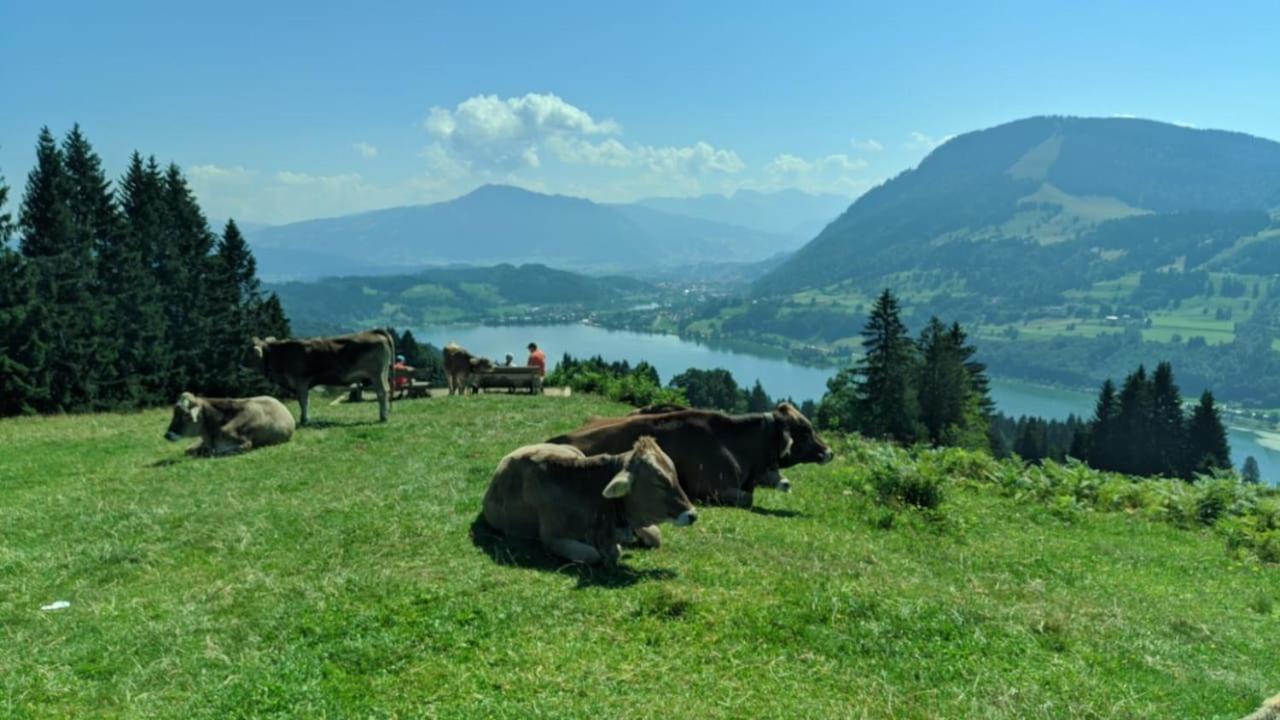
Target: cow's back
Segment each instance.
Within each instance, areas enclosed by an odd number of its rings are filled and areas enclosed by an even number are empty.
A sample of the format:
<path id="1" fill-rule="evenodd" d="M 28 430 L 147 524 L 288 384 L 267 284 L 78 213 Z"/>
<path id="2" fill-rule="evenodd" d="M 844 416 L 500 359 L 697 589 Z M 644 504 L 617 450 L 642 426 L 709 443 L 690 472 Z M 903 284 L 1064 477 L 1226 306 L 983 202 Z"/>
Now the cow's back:
<path id="1" fill-rule="evenodd" d="M 290 440 L 296 428 L 295 420 L 285 405 L 272 396 L 256 396 L 246 400 L 245 412 L 251 413 L 252 438 L 255 447 L 284 443 Z"/>
<path id="2" fill-rule="evenodd" d="M 342 336 L 281 341 L 272 345 L 273 366 L 292 378 L 305 378 L 313 385 L 342 385 L 362 379 L 375 380 L 384 367 L 390 367 L 393 357 L 394 347 L 388 333 L 381 331 L 371 331 Z"/>
<path id="3" fill-rule="evenodd" d="M 703 498 L 713 494 L 720 479 L 717 464 L 723 462 L 725 455 L 723 443 L 719 441 L 711 425 L 712 420 L 706 412 L 692 410 L 658 415 L 643 415 L 596 421 L 574 431 L 551 439 L 549 443 L 569 445 L 588 455 L 623 453 L 631 449 L 641 436 L 651 436 L 675 464 L 679 481 L 689 496 Z"/>
<path id="4" fill-rule="evenodd" d="M 492 478 L 483 502 L 483 510 L 486 522 L 494 529 L 513 536 L 533 539 L 538 537 L 540 509 L 537 505 L 537 498 L 543 494 L 539 485 L 557 482 L 557 474 L 586 457 L 580 450 L 567 445 L 543 443 L 521 447 L 505 456 L 500 462 Z"/>

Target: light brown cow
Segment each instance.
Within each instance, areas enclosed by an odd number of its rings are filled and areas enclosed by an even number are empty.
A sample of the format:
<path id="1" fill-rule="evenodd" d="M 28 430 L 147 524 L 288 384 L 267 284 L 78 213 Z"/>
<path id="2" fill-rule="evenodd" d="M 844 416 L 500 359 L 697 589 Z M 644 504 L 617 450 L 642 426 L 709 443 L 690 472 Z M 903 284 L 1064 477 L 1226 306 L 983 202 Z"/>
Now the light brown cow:
<path id="1" fill-rule="evenodd" d="M 571 446 L 540 444 L 519 448 L 502 459 L 485 494 L 483 509 L 485 520 L 494 529 L 510 537 L 540 540 L 546 549 L 573 562 L 588 564 L 602 562 L 615 564 L 619 556 L 618 533 L 650 527 L 669 519 L 682 526 L 695 522 L 698 514 L 679 485 L 674 464 L 650 437 L 639 438 L 628 453 L 587 456 Z"/>
<path id="2" fill-rule="evenodd" d="M 754 489 L 759 486 L 790 488 L 779 470 L 801 463 L 827 463 L 833 458 L 831 451 L 817 436 L 810 422 L 789 403 L 781 403 L 772 412 L 741 415 L 728 415 L 715 411 L 691 410 L 593 420 L 577 430 L 549 439 L 550 443 L 572 445 L 587 454 L 617 452 L 628 447 L 640 436 L 652 436 L 675 463 L 682 485 L 691 498 L 699 501 L 748 507 L 752 506 Z"/>
<path id="3" fill-rule="evenodd" d="M 475 356 L 454 342 L 451 342 L 443 348 L 443 364 L 447 379 L 449 390 L 449 395 L 457 394 L 461 395 L 465 394 L 470 385 L 470 377 L 472 373 L 492 369 L 494 363 L 488 358 Z"/>
<path id="4" fill-rule="evenodd" d="M 1242 720 L 1280 720 L 1280 695 L 1276 695 L 1268 700 L 1257 710 Z"/>
<path id="5" fill-rule="evenodd" d="M 173 443 L 185 437 L 201 437 L 201 442 L 187 450 L 188 455 L 222 455 L 242 452 L 254 448 L 284 443 L 290 440 L 295 428 L 294 419 L 286 407 L 273 397 L 265 396 L 246 398 L 202 398 L 185 391 L 174 404 L 172 420 L 164 437 Z"/>
<path id="6" fill-rule="evenodd" d="M 378 400 L 380 421 L 387 422 L 390 409 L 390 392 L 389 371 L 395 356 L 394 341 L 389 332 L 380 329 L 343 336 L 284 340 L 254 338 L 247 354 L 247 364 L 264 373 L 270 380 L 297 393 L 300 405 L 300 424 L 307 425 L 309 418 L 309 390 L 315 386 L 345 386 L 357 382 L 369 381 Z"/>

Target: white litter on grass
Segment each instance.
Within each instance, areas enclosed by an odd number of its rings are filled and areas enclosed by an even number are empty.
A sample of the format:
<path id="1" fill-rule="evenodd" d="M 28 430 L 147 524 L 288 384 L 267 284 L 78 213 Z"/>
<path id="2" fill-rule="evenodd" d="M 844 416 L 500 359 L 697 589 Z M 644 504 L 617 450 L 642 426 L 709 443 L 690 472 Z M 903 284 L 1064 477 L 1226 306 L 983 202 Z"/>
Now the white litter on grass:
<path id="1" fill-rule="evenodd" d="M 71 603 L 69 601 L 59 600 L 41 607 L 41 611 L 54 611 L 64 609 L 70 607 Z"/>

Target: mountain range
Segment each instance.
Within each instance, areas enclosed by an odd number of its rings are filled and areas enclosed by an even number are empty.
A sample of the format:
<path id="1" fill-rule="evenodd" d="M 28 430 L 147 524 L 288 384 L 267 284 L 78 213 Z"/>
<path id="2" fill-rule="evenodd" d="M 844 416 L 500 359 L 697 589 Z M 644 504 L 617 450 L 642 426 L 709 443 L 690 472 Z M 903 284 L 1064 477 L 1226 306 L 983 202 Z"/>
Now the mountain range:
<path id="1" fill-rule="evenodd" d="M 679 200 L 652 199 L 632 204 L 603 204 L 580 198 L 544 194 L 509 186 L 487 185 L 454 200 L 260 228 L 245 232 L 258 256 L 261 275 L 270 280 L 304 279 L 337 274 L 384 274 L 422 267 L 454 264 L 537 263 L 580 271 L 613 272 L 680 267 L 706 263 L 755 263 L 795 249 L 812 236 L 804 229 L 822 221 L 814 213 L 829 211 L 829 221 L 849 200 L 790 191 L 772 194 L 740 191 L 731 197 L 711 196 Z M 718 218 L 733 218 L 735 210 L 744 220 L 735 224 Z"/>
<path id="2" fill-rule="evenodd" d="M 955 137 L 932 152 L 921 164 L 864 194 L 793 257 L 757 282 L 757 292 L 767 294 L 821 287 L 844 281 L 875 282 L 906 271 L 935 270 L 987 285 L 994 276 L 1021 285 L 1030 278 L 1062 291 L 1071 283 L 1166 267 L 1190 270 L 1223 263 L 1272 223 L 1269 213 L 1280 207 L 1280 143 L 1234 132 L 1203 130 L 1145 120 L 1122 118 L 1035 117 Z M 1076 274 L 1063 276 L 1064 264 Z"/>

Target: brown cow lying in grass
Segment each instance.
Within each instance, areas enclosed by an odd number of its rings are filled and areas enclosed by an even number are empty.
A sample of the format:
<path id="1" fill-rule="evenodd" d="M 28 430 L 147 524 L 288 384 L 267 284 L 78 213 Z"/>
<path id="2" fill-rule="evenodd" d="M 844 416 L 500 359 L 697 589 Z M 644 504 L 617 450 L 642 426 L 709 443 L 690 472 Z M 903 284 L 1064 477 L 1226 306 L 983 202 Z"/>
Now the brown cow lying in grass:
<path id="1" fill-rule="evenodd" d="M 494 529 L 510 537 L 540 540 L 547 550 L 578 564 L 616 563 L 619 557 L 618 536 L 620 530 L 645 528 L 670 519 L 681 526 L 693 523 L 698 514 L 679 485 L 674 465 L 652 438 L 642 437 L 625 453 L 588 456 L 571 446 L 540 444 L 519 448 L 502 459 L 485 494 L 483 509 L 485 520 Z"/>
<path id="2" fill-rule="evenodd" d="M 265 396 L 224 399 L 202 398 L 185 391 L 175 403 L 171 423 L 165 435 L 166 439 L 175 442 L 184 437 L 201 437 L 201 442 L 187 450 L 187 455 L 223 455 L 246 451 L 252 448 L 284 443 L 290 440 L 295 428 L 294 419 L 286 407 L 273 397 Z"/>

